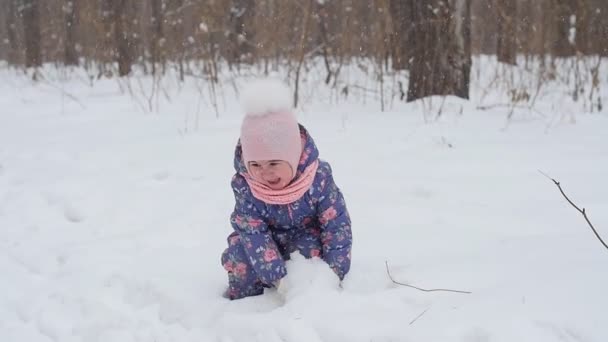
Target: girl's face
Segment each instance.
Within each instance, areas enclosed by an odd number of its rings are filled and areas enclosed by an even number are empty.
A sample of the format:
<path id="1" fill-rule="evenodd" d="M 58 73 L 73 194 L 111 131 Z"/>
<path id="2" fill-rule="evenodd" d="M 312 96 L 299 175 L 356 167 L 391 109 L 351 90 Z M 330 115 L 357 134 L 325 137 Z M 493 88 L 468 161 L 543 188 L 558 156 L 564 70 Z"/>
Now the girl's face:
<path id="1" fill-rule="evenodd" d="M 251 175 L 255 180 L 264 184 L 274 190 L 280 190 L 286 187 L 290 182 L 292 178 L 292 169 L 288 162 L 280 160 L 263 160 L 259 161 L 250 161 L 248 165 Z"/>

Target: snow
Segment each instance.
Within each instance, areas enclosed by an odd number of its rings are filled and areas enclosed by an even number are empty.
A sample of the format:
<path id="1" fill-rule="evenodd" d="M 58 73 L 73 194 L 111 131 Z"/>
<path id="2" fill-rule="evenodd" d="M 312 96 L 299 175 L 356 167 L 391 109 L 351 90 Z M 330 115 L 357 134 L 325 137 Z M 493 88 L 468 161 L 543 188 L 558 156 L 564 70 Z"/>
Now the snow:
<path id="1" fill-rule="evenodd" d="M 68 81 L 46 69 L 45 81 L 35 84 L 17 72 L 0 70 L 0 281 L 0 341 L 298 341 L 607 341 L 608 272 L 608 254 L 579 215 L 540 170 L 559 180 L 568 196 L 584 209 L 603 238 L 608 240 L 608 163 L 607 112 L 588 114 L 556 88 L 545 87 L 537 102 L 540 113 L 516 108 L 511 120 L 505 121 L 510 108 L 497 107 L 486 111 L 476 110 L 485 83 L 476 81 L 470 102 L 448 97 L 438 117 L 439 98 L 408 104 L 396 101 L 382 113 L 376 99 L 352 92 L 348 99 L 339 99 L 309 77 L 302 83 L 303 108 L 298 117 L 316 139 L 322 157 L 331 162 L 336 182 L 343 190 L 353 222 L 353 268 L 341 286 L 321 261 L 293 256 L 281 293 L 271 289 L 265 295 L 231 302 L 221 297 L 227 279 L 219 261 L 230 228 L 228 217 L 234 205 L 229 183 L 233 173 L 232 158 L 242 114 L 231 84 L 220 85 L 220 114 L 218 118 L 204 83 L 190 77 L 181 88 L 169 80 L 155 86 L 166 89 L 171 101 L 150 96 L 151 82 L 143 77 L 142 83 L 101 79 L 91 86 L 81 74 Z M 440 288 L 473 292 L 469 293 L 424 292 L 392 283 L 385 269 L 386 261 L 394 280 L 427 289 Z M 499 95 L 489 94 L 485 103 L 501 102 Z M 151 97 L 154 110 L 143 114 Z"/>

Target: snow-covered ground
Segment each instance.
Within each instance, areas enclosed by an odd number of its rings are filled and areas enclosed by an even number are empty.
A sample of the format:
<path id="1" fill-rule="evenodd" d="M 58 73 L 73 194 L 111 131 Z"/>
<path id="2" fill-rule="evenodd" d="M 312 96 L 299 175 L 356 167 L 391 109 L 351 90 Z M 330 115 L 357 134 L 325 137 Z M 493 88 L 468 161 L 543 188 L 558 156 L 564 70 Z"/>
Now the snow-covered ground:
<path id="1" fill-rule="evenodd" d="M 539 112 L 518 109 L 507 123 L 508 108 L 476 111 L 477 103 L 448 98 L 438 119 L 434 117 L 442 99 L 433 99 L 433 105 L 395 103 L 383 114 L 376 102 L 358 99 L 327 102 L 327 98 L 309 96 L 299 117 L 317 141 L 322 157 L 332 163 L 335 178 L 344 193 L 353 222 L 353 266 L 341 289 L 324 263 L 296 258 L 288 264 L 288 286 L 285 298 L 271 290 L 263 296 L 230 302 L 221 297 L 227 279 L 219 260 L 231 230 L 228 218 L 234 204 L 229 182 L 241 115 L 230 84 L 223 85 L 218 117 L 208 100 L 208 88 L 188 83 L 181 90 L 168 84 L 170 103 L 162 94 L 148 103 L 145 90 L 132 80 L 132 96 L 123 82 L 101 80 L 91 87 L 82 79 L 33 83 L 11 71 L 0 72 L 0 342 L 34 341 L 224 341 L 416 341 L 508 342 L 519 341 L 608 341 L 607 253 L 582 218 L 539 170 L 559 180 L 571 199 L 585 209 L 600 234 L 608 240 L 608 113 L 576 113 L 582 107 L 566 101 L 559 91 L 538 101 Z M 395 280 L 424 288 L 464 290 L 472 294 L 420 291 L 392 283 L 386 271 L 386 261 Z M 150 103 L 160 103 L 151 114 L 142 112 Z M 478 99 L 483 89 L 472 89 Z"/>

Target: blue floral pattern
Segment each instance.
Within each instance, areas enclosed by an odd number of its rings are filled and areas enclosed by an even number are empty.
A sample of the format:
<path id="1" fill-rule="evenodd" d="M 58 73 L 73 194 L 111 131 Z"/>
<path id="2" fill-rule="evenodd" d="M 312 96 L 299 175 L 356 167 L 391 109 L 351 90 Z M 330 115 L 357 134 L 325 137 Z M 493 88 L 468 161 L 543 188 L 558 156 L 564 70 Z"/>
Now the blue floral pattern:
<path id="1" fill-rule="evenodd" d="M 228 247 L 222 255 L 221 262 L 228 273 L 229 285 L 226 294 L 228 298 L 233 299 L 262 294 L 264 287 L 271 287 L 287 274 L 285 263 L 290 253 L 298 251 L 307 258 L 316 257 L 322 258 L 337 275 L 341 281 L 350 270 L 352 240 L 351 223 L 342 192 L 334 181 L 330 164 L 319 159 L 319 165 L 313 183 L 308 191 L 298 201 L 285 205 L 267 204 L 254 197 L 246 181 L 241 174 L 247 172 L 243 162 L 240 142 L 236 147 L 234 162 L 236 172 L 231 183 L 235 198 L 235 208 L 229 219 L 234 230 L 228 237 Z M 318 159 L 319 153 L 312 138 L 304 127 L 300 126 L 301 133 L 305 143 L 298 167 L 296 178 L 300 175 L 308 165 Z"/>

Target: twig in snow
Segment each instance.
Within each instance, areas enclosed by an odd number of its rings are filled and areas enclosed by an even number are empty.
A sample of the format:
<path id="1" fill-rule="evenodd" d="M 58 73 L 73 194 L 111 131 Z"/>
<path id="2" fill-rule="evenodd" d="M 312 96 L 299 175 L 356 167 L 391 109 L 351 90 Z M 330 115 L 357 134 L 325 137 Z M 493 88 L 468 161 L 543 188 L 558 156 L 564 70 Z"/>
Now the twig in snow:
<path id="1" fill-rule="evenodd" d="M 450 292 L 467 294 L 471 294 L 473 292 L 466 291 L 447 289 L 425 289 L 421 288 L 394 280 L 390 272 L 389 266 L 387 261 L 385 261 L 387 273 L 391 281 L 395 284 L 412 288 L 425 292 Z"/>
<path id="2" fill-rule="evenodd" d="M 414 323 L 427 312 L 430 308 L 430 307 L 426 309 L 413 319 L 409 324 L 410 325 L 412 325 Z"/>
<path id="3" fill-rule="evenodd" d="M 542 112 L 530 106 L 518 105 L 509 104 L 505 103 L 495 103 L 497 104 L 481 105 L 477 106 L 476 109 L 481 110 L 487 110 L 499 107 L 507 107 L 511 109 L 511 110 L 516 109 L 525 109 L 536 113 L 543 117 L 547 116 Z"/>
<path id="4" fill-rule="evenodd" d="M 135 94 L 131 86 L 131 84 L 130 77 L 125 77 L 127 81 L 124 81 L 126 87 L 129 94 L 134 101 L 142 111 L 142 113 L 146 114 L 147 112 L 145 106 L 139 99 Z M 117 82 L 122 92 L 123 91 L 124 91 L 122 81 L 120 81 L 124 78 L 117 78 Z"/>
<path id="5" fill-rule="evenodd" d="M 75 96 L 66 91 L 63 87 L 58 86 L 54 84 L 49 80 L 41 73 L 39 73 L 39 75 L 45 83 L 51 87 L 60 91 L 62 95 L 63 96 L 67 97 L 76 103 L 81 106 L 82 110 L 88 108 Z"/>
<path id="6" fill-rule="evenodd" d="M 608 245 L 604 242 L 588 218 L 585 208 L 580 209 L 580 208 L 571 201 L 564 192 L 559 182 L 549 176 L 543 172 L 539 170 L 540 173 L 552 181 L 556 185 L 563 196 L 568 202 L 571 206 L 573 206 L 577 211 L 581 213 L 588 224 L 594 233 L 595 235 L 605 248 L 608 249 Z"/>
<path id="7" fill-rule="evenodd" d="M 435 120 L 436 122 L 439 119 L 442 114 L 444 105 L 446 100 L 447 96 L 443 96 L 442 99 L 442 101 L 437 113 Z"/>

